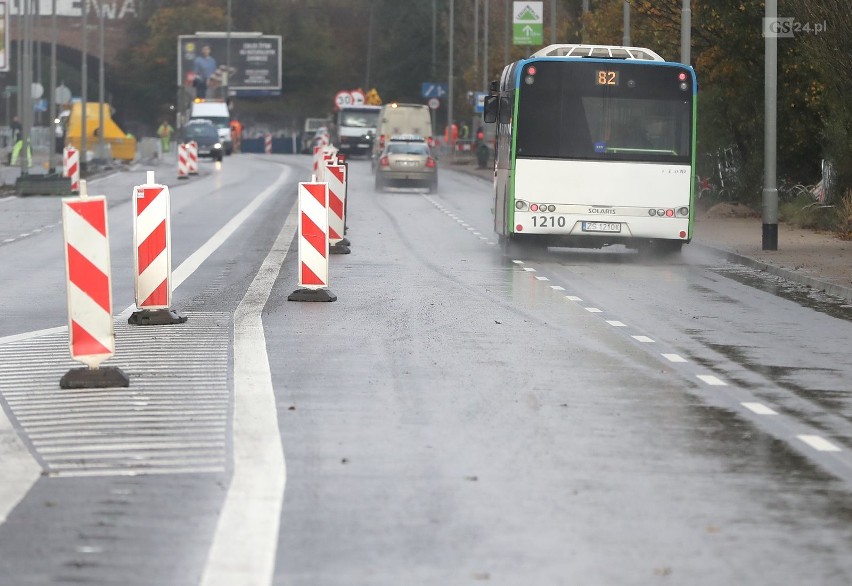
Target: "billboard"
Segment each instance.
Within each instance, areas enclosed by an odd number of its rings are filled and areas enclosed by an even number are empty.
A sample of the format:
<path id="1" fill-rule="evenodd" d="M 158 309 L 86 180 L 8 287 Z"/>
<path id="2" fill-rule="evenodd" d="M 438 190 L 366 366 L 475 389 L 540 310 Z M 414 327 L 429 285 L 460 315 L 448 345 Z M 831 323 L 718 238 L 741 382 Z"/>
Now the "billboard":
<path id="1" fill-rule="evenodd" d="M 252 33 L 231 33 L 229 43 L 227 33 L 205 33 L 178 36 L 178 85 L 193 91 L 199 97 L 223 97 L 221 88 L 227 86 L 232 95 L 280 95 L 282 88 L 282 37 Z M 228 47 L 230 43 L 230 59 L 228 59 Z"/>

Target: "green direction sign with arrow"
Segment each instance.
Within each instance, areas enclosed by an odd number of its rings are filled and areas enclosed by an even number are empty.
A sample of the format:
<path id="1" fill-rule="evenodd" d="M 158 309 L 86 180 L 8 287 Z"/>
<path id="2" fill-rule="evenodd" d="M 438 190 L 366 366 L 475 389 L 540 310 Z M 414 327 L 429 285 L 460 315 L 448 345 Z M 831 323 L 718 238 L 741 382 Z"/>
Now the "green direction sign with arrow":
<path id="1" fill-rule="evenodd" d="M 539 1 L 515 1 L 513 4 L 513 44 L 518 45 L 539 45 L 543 44 L 543 2 Z"/>

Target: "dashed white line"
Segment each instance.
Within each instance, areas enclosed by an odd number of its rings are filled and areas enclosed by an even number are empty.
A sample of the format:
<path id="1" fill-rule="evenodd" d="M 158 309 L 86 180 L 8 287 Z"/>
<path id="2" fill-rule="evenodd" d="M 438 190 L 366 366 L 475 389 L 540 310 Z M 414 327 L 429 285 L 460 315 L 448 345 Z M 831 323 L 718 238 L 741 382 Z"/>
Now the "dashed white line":
<path id="1" fill-rule="evenodd" d="M 15 241 L 17 239 L 15 238 L 9 238 L 2 241 L 5 243 L 10 243 Z"/>
<path id="2" fill-rule="evenodd" d="M 616 320 L 605 320 L 607 321 L 605 322 L 614 327 L 627 327 L 625 326 L 627 325 L 620 321 Z"/>
<path id="3" fill-rule="evenodd" d="M 528 272 L 536 272 L 536 269 L 531 267 L 523 267 L 523 271 Z"/>
<path id="4" fill-rule="evenodd" d="M 655 342 L 652 338 L 642 335 L 633 335 L 632 338 L 641 343 L 655 343 Z"/>
<path id="5" fill-rule="evenodd" d="M 687 361 L 686 359 L 677 354 L 668 353 L 664 353 L 661 355 L 671 362 L 676 363 L 686 363 Z"/>
<path id="6" fill-rule="evenodd" d="M 744 402 L 740 404 L 746 408 L 758 415 L 777 415 L 776 411 L 766 406 L 761 403 L 753 402 Z"/>
<path id="7" fill-rule="evenodd" d="M 524 261 L 520 260 L 512 260 L 513 263 L 519 265 L 523 265 L 524 263 Z"/>
<path id="8" fill-rule="evenodd" d="M 595 307 L 585 307 L 584 309 L 589 312 L 592 313 L 601 313 L 604 311 L 600 309 Z"/>
<path id="9" fill-rule="evenodd" d="M 841 451 L 841 448 L 818 435 L 797 435 L 797 438 L 816 450 L 824 452 L 837 452 Z"/>
<path id="10" fill-rule="evenodd" d="M 582 301 L 582 299 L 576 296 L 569 295 L 565 297 L 565 299 L 571 301 L 578 302 Z"/>
<path id="11" fill-rule="evenodd" d="M 727 386 L 727 383 L 723 381 L 717 377 L 713 375 L 696 375 L 698 379 L 699 379 L 709 385 L 714 386 Z"/>
<path id="12" fill-rule="evenodd" d="M 543 281 L 549 281 L 549 279 L 548 277 L 540 276 L 535 276 L 536 280 Z"/>
<path id="13" fill-rule="evenodd" d="M 551 285 L 551 289 L 558 291 L 564 291 L 564 288 L 560 286 L 556 285 Z"/>

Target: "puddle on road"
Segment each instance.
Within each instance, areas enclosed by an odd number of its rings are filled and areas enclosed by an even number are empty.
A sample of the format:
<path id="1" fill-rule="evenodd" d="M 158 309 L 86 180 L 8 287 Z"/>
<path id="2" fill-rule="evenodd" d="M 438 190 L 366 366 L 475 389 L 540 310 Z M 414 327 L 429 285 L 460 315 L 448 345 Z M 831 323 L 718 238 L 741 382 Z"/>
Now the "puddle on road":
<path id="1" fill-rule="evenodd" d="M 713 267 L 711 271 L 740 283 L 780 297 L 830 316 L 852 322 L 852 302 L 827 294 L 823 291 L 806 285 L 800 285 L 778 276 L 755 269 L 739 266 Z"/>

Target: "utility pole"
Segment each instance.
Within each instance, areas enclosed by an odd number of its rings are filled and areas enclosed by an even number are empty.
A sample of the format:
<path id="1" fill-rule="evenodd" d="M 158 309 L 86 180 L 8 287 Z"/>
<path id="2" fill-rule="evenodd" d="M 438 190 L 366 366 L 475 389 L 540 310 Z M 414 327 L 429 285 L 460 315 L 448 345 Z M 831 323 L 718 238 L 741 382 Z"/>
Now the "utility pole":
<path id="1" fill-rule="evenodd" d="M 224 89 L 224 99 L 227 103 L 229 98 L 229 94 L 231 67 L 231 34 L 232 30 L 231 13 L 231 8 L 232 4 L 231 0 L 228 0 L 227 5 L 227 22 L 226 45 L 226 69 Z"/>
<path id="2" fill-rule="evenodd" d="M 49 172 L 53 173 L 55 169 L 56 123 L 57 112 L 56 103 L 56 79 L 57 75 L 56 60 L 56 44 L 57 38 L 56 15 L 56 6 L 57 0 L 52 0 L 51 44 L 51 62 L 50 66 L 49 101 L 49 126 L 51 130 L 50 136 L 49 155 Z"/>
<path id="3" fill-rule="evenodd" d="M 691 56 L 690 52 L 691 48 L 691 11 L 690 0 L 682 0 L 681 25 L 681 64 L 690 65 Z"/>
<path id="4" fill-rule="evenodd" d="M 98 144 L 98 158 L 101 165 L 105 156 L 104 108 L 105 96 L 104 61 L 104 8 L 103 4 L 104 0 L 99 0 L 98 8 L 99 12 L 99 107 Z"/>
<path id="5" fill-rule="evenodd" d="M 556 0 L 551 0 L 551 35 L 550 44 L 556 44 L 556 13 L 557 9 Z"/>
<path id="6" fill-rule="evenodd" d="M 777 33 L 770 32 L 768 24 L 777 22 L 777 0 L 766 0 L 764 24 L 765 50 L 765 117 L 764 186 L 762 196 L 762 215 L 763 219 L 762 232 L 762 250 L 778 250 L 778 201 L 777 178 L 777 66 L 778 62 L 777 51 Z"/>
<path id="7" fill-rule="evenodd" d="M 453 65 L 454 53 L 453 49 L 454 39 L 454 0 L 450 0 L 449 7 L 449 46 L 448 75 L 447 117 L 448 141 L 452 149 L 452 141 L 453 135 L 452 131 L 453 117 L 453 82 L 454 70 Z"/>
<path id="8" fill-rule="evenodd" d="M 88 69 L 87 65 L 88 53 L 87 31 L 88 27 L 88 1 L 84 1 L 82 15 L 82 38 L 81 91 L 81 98 L 82 102 L 81 117 L 80 170 L 87 170 L 87 99 Z"/>
<path id="9" fill-rule="evenodd" d="M 624 0 L 623 5 L 623 46 L 631 46 L 630 23 L 630 5 L 628 0 Z"/>
<path id="10" fill-rule="evenodd" d="M 374 16 L 374 4 L 373 0 L 370 0 L 368 18 L 368 29 L 367 50 L 366 67 L 364 87 L 365 91 L 369 91 L 370 83 L 373 40 Z"/>
<path id="11" fill-rule="evenodd" d="M 488 66 L 489 44 L 489 4 L 490 0 L 484 0 L 484 13 L 483 17 L 484 23 L 483 40 L 484 48 L 483 52 L 482 91 L 486 93 L 488 92 Z"/>

